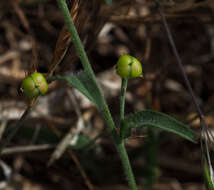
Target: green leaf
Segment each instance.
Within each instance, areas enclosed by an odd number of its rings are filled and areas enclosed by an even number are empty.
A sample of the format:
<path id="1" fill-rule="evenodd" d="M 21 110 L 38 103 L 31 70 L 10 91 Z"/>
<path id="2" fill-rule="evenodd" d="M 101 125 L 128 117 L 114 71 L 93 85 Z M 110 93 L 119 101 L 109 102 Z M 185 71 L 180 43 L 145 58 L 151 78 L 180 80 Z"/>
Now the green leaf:
<path id="1" fill-rule="evenodd" d="M 205 184 L 206 190 L 213 190 L 214 188 L 213 178 L 214 178 L 213 174 L 213 170 L 212 166 L 209 166 L 208 168 L 208 164 L 205 158 L 202 160 L 204 160 L 203 165 L 203 171 Z"/>
<path id="2" fill-rule="evenodd" d="M 81 134 L 80 134 L 77 141 L 75 145 L 71 145 L 72 149 L 73 149 L 77 150 L 82 149 L 88 146 L 92 141 L 88 136 Z"/>
<path id="3" fill-rule="evenodd" d="M 73 74 L 68 76 L 57 76 L 50 79 L 51 81 L 54 80 L 64 80 L 68 82 L 71 86 L 76 88 L 92 102 L 96 105 L 98 109 L 102 109 L 103 107 L 103 100 L 97 85 L 90 75 L 85 71 L 82 71 L 77 74 Z"/>
<path id="4" fill-rule="evenodd" d="M 167 131 L 170 132 L 174 133 L 184 138 L 193 142 L 196 142 L 196 137 L 191 129 L 190 129 L 184 124 L 167 115 L 166 114 L 150 110 L 144 110 L 146 111 L 141 111 L 134 114 L 131 114 L 126 117 L 122 124 L 121 131 L 121 137 L 124 138 L 128 138 L 130 135 L 131 128 L 138 128 L 144 126 L 148 126 L 157 127 Z"/>
<path id="5" fill-rule="evenodd" d="M 112 4 L 112 0 L 105 0 L 105 2 L 107 5 L 111 5 Z"/>

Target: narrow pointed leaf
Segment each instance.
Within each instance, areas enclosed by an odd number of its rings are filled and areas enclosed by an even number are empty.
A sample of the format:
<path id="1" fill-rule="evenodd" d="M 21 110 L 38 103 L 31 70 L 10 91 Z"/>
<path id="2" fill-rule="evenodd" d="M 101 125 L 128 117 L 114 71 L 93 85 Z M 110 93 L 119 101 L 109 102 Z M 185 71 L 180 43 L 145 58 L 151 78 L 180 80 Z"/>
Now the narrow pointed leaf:
<path id="1" fill-rule="evenodd" d="M 88 93 L 92 98 L 93 101 L 92 102 L 100 109 L 104 108 L 103 107 L 103 102 L 104 104 L 101 92 L 98 87 L 96 82 L 93 79 L 88 72 L 84 71 L 85 72 L 81 72 L 78 76 L 78 78 L 81 82 L 85 88 L 88 92 Z"/>
<path id="2" fill-rule="evenodd" d="M 68 76 L 57 76 L 50 79 L 51 81 L 56 80 L 64 80 L 68 82 L 71 86 L 77 89 L 84 95 L 92 102 L 99 108 L 97 109 L 102 109 L 103 105 L 102 95 L 101 95 L 97 85 L 89 74 L 85 71 L 82 71 L 77 74 L 73 74 Z"/>
<path id="3" fill-rule="evenodd" d="M 107 5 L 111 5 L 112 4 L 112 0 L 105 0 L 105 2 Z"/>
<path id="4" fill-rule="evenodd" d="M 213 170 L 212 166 L 208 166 L 208 164 L 205 158 L 203 158 L 204 162 L 203 163 L 203 171 L 205 184 L 206 190 L 212 190 L 214 189 L 213 176 Z"/>
<path id="5" fill-rule="evenodd" d="M 189 129 L 186 125 L 167 115 L 166 114 L 150 110 L 144 110 L 146 111 L 141 111 L 134 114 L 128 115 L 125 119 L 122 124 L 121 133 L 121 137 L 123 138 L 127 138 L 130 136 L 130 132 L 131 128 L 136 128 L 148 126 L 157 127 L 166 131 L 174 133 L 184 138 L 193 142 L 196 142 L 196 137 L 191 129 Z"/>

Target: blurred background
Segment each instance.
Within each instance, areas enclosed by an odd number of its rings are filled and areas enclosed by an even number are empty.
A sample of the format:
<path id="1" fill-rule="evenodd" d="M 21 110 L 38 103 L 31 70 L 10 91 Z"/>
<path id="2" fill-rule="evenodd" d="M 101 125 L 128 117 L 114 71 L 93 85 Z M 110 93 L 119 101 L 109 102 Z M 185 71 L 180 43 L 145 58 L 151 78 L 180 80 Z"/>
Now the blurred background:
<path id="1" fill-rule="evenodd" d="M 47 95 L 40 97 L 18 133 L 8 146 L 4 149 L 0 158 L 0 189 L 13 190 L 28 190 L 69 189 L 82 190 L 86 189 L 115 190 L 124 190 L 128 188 L 121 166 L 119 158 L 105 125 L 102 116 L 88 100 L 76 90 L 71 88 L 63 82 L 52 82 Z M 79 33 L 87 51 L 89 58 L 108 103 L 116 124 L 119 125 L 119 103 L 121 79 L 116 75 L 115 66 L 119 56 L 126 53 L 136 57 L 142 62 L 144 77 L 130 80 L 128 86 L 125 110 L 126 114 L 145 109 L 152 109 L 166 113 L 188 125 L 199 137 L 201 129 L 195 108 L 171 49 L 155 1 L 143 0 L 113 0 L 112 6 L 107 6 L 103 0 L 68 0 L 67 2 Z M 54 71 L 54 75 L 65 75 L 79 72 L 82 68 L 70 38 L 63 27 L 64 21 L 55 1 L 47 0 L 9 0 L 0 2 L 0 137 L 2 143 L 10 133 L 26 108 L 29 102 L 20 89 L 21 82 L 27 74 L 37 71 L 44 73 L 51 73 L 55 62 L 60 62 Z M 185 71 L 190 80 L 201 107 L 205 114 L 205 119 L 212 131 L 214 120 L 213 106 L 214 102 L 214 85 L 213 81 L 214 67 L 214 4 L 212 0 L 159 0 L 171 30 L 178 50 L 183 62 Z M 134 131 L 126 144 L 136 178 L 140 189 L 149 189 L 153 185 L 154 190 L 204 190 L 201 164 L 201 155 L 200 144 L 193 144 L 175 135 L 160 131 L 148 130 Z M 67 138 L 67 147 L 58 146 L 61 140 Z"/>

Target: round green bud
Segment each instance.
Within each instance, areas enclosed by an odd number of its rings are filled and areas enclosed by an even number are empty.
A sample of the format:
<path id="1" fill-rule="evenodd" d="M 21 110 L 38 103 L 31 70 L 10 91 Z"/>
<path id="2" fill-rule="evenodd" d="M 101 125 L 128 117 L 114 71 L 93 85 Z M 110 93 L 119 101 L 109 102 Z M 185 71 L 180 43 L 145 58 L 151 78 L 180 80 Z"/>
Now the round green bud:
<path id="1" fill-rule="evenodd" d="M 120 56 L 119 61 L 118 59 L 116 70 L 117 68 L 117 74 L 122 78 L 133 78 L 138 77 L 142 75 L 142 65 L 135 57 L 128 55 L 125 54 L 125 55 Z"/>
<path id="2" fill-rule="evenodd" d="M 48 85 L 46 80 L 43 74 L 35 72 L 35 73 L 32 74 L 26 77 L 22 82 L 22 83 L 21 87 L 26 95 L 27 96 L 32 99 L 38 97 L 40 95 L 44 95 L 48 90 Z"/>

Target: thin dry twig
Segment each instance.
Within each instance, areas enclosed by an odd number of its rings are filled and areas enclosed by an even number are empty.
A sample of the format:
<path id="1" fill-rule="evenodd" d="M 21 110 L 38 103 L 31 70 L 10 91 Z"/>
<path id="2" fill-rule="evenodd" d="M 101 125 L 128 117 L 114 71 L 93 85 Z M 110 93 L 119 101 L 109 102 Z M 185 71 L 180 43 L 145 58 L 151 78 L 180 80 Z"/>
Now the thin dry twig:
<path id="1" fill-rule="evenodd" d="M 208 142 L 213 142 L 214 138 L 214 137 L 207 124 L 203 113 L 200 107 L 189 80 L 185 72 L 180 55 L 179 55 L 173 38 L 164 14 L 163 9 L 158 0 L 156 0 L 156 1 L 160 16 L 161 16 L 164 27 L 166 31 L 169 42 L 172 48 L 173 54 L 174 54 L 177 61 L 177 63 L 182 74 L 184 79 L 184 81 L 190 94 L 192 98 L 192 100 L 195 106 L 199 116 L 201 125 L 202 127 L 201 137 L 200 139 L 203 156 L 203 160 L 205 156 L 205 158 L 208 164 L 209 168 L 210 176 L 213 184 L 214 180 L 213 172 L 213 170 L 209 152 L 208 148 L 209 146 Z M 203 138 L 202 134 L 205 134 L 206 138 L 204 142 L 203 142 L 202 138 Z"/>
<path id="2" fill-rule="evenodd" d="M 158 9 L 162 19 L 163 24 L 167 34 L 167 36 L 169 40 L 170 44 L 172 47 L 173 52 L 177 61 L 179 68 L 183 76 L 185 83 L 190 94 L 192 98 L 194 104 L 199 115 L 202 125 L 203 126 L 204 126 L 206 130 L 209 130 L 209 127 L 208 127 L 204 118 L 204 115 L 200 107 L 196 97 L 193 91 L 192 87 L 188 78 L 185 72 L 182 61 L 180 55 L 179 55 L 173 38 L 171 32 L 167 23 L 166 18 L 164 14 L 161 6 L 157 0 Z M 212 137 L 213 138 L 214 140 L 214 137 Z"/>
<path id="3" fill-rule="evenodd" d="M 76 113 L 78 117 L 82 117 L 82 115 L 80 107 L 78 103 L 77 104 L 77 99 L 75 95 L 76 94 L 74 94 L 72 89 L 68 89 L 67 92 L 71 102 L 74 107 L 75 113 Z"/>
<path id="4" fill-rule="evenodd" d="M 79 134 L 82 130 L 84 125 L 84 121 L 82 117 L 81 111 L 79 106 L 77 103 L 76 98 L 72 92 L 73 91 L 69 90 L 67 92 L 70 98 L 71 102 L 78 117 L 78 121 L 77 121 L 75 126 L 71 127 L 71 128 L 69 131 L 57 146 L 55 150 L 51 156 L 50 161 L 49 159 L 48 166 L 50 166 L 55 161 L 60 158 L 67 148 L 71 143 L 72 141 L 74 145 L 75 143 L 78 138 Z"/>
<path id="5" fill-rule="evenodd" d="M 69 154 L 72 159 L 79 170 L 81 175 L 83 178 L 85 182 L 85 183 L 89 189 L 89 190 L 93 190 L 95 189 L 93 185 L 90 181 L 88 177 L 82 167 L 77 157 L 73 152 L 71 148 L 69 148 L 68 151 Z M 56 128 L 53 126 L 51 126 L 51 127 L 55 134 L 59 137 L 61 136 L 61 132 Z"/>
<path id="6" fill-rule="evenodd" d="M 15 59 L 20 56 L 18 51 L 10 50 L 4 54 L 0 56 L 0 64 L 1 64 L 7 61 Z"/>
<path id="7" fill-rule="evenodd" d="M 3 150 L 9 143 L 15 135 L 20 128 L 30 112 L 31 108 L 32 107 L 28 107 L 23 114 L 19 120 L 16 124 L 15 128 L 11 131 L 8 137 L 6 138 L 5 142 L 0 145 L 0 156 Z"/>
<path id="8" fill-rule="evenodd" d="M 80 132 L 81 132 L 84 125 L 84 121 L 82 117 L 81 109 L 80 109 L 78 104 L 77 103 L 76 98 L 70 89 L 67 92 L 70 98 L 71 102 L 74 106 L 75 111 L 78 117 L 78 122 L 77 120 L 76 126 L 72 127 L 66 135 L 57 146 L 55 150 L 51 156 L 50 161 L 49 159 L 48 166 L 50 166 L 55 161 L 60 158 L 67 148 L 71 143 L 72 139 L 76 141 L 78 136 Z M 82 168 L 80 163 L 78 159 L 74 153 L 73 152 L 71 148 L 69 148 L 68 151 L 69 154 L 75 163 L 79 170 L 86 184 L 90 190 L 94 190 L 94 187 L 90 181 L 86 174 Z M 57 136 L 61 136 L 59 131 L 56 129 L 54 129 L 55 132 Z"/>
<path id="9" fill-rule="evenodd" d="M 0 125 L 0 139 L 1 141 L 2 137 L 7 125 L 7 121 L 8 122 L 6 118 L 4 119 L 2 119 L 2 121 Z"/>
<path id="10" fill-rule="evenodd" d="M 67 134 L 63 138 L 57 146 L 50 158 L 50 160 L 48 162 L 48 166 L 52 165 L 54 162 L 55 161 L 61 157 L 66 150 L 68 146 L 72 144 L 70 143 L 75 140 L 75 143 L 77 138 L 74 137 L 78 137 L 79 133 L 80 132 L 83 125 L 83 123 L 82 119 L 78 119 L 78 121 L 76 125 L 77 126 L 71 127 L 71 128 Z"/>
<path id="11" fill-rule="evenodd" d="M 15 12 L 19 18 L 24 27 L 28 32 L 30 34 L 31 38 L 30 37 L 32 44 L 32 49 L 33 59 L 34 57 L 32 67 L 30 71 L 31 72 L 35 72 L 38 64 L 38 57 L 36 47 L 36 43 L 33 32 L 31 29 L 30 25 L 27 18 L 22 10 L 19 5 L 18 1 L 11 0 L 11 3 L 13 7 Z"/>
<path id="12" fill-rule="evenodd" d="M 23 153 L 37 151 L 42 151 L 52 149 L 56 147 L 56 145 L 46 144 L 42 144 L 44 145 L 38 145 L 22 146 L 17 146 L 9 148 L 5 148 L 2 152 L 1 154 L 4 155 L 14 154 L 19 153 Z"/>

